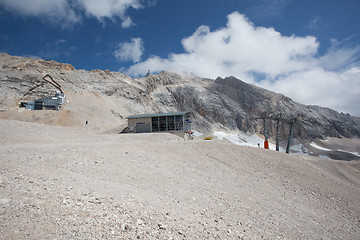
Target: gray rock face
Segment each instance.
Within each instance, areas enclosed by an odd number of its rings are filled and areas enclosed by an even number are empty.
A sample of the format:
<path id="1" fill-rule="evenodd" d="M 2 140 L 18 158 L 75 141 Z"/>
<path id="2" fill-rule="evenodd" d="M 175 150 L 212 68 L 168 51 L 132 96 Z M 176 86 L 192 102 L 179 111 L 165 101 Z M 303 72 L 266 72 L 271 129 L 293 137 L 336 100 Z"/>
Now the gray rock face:
<path id="1" fill-rule="evenodd" d="M 0 107 L 2 112 L 0 117 L 31 121 L 39 118 L 27 119 L 24 114 L 16 112 L 19 102 L 45 96 L 57 89 L 42 80 L 43 75 L 49 74 L 60 84 L 64 92 L 70 98 L 70 103 L 63 105 L 69 114 L 62 117 L 75 118 L 79 115 L 84 116 L 91 122 L 97 122 L 91 118 L 102 116 L 111 127 L 125 123 L 125 116 L 132 114 L 167 112 L 190 110 L 193 115 L 193 127 L 199 131 L 210 132 L 217 129 L 230 130 L 238 130 L 254 133 L 263 131 L 263 121 L 255 119 L 264 113 L 276 115 L 281 113 L 284 119 L 298 118 L 294 131 L 294 137 L 308 142 L 318 138 L 335 137 L 360 138 L 360 118 L 337 112 L 327 108 L 298 104 L 287 97 L 246 83 L 234 77 L 211 79 L 205 79 L 192 75 L 180 75 L 166 72 L 141 78 L 134 79 L 120 73 L 100 70 L 87 71 L 74 69 L 71 65 L 38 59 L 15 57 L 1 52 L 0 57 Z M 281 123 L 280 134 L 281 139 L 285 141 L 288 135 L 289 127 L 288 123 Z M 276 134 L 276 125 L 274 121 L 268 121 L 267 126 L 270 137 L 275 138 Z M 67 121 L 75 126 L 80 121 Z M 44 123 L 52 124 L 57 122 L 52 120 Z M 105 125 L 103 121 L 98 120 L 98 124 Z"/>
<path id="2" fill-rule="evenodd" d="M 212 89 L 216 91 L 220 94 L 226 95 L 238 103 L 241 109 L 246 112 L 247 117 L 241 116 L 237 117 L 241 119 L 240 123 L 252 117 L 258 116 L 265 112 L 274 114 L 275 115 L 281 113 L 283 118 L 291 119 L 297 117 L 299 121 L 296 131 L 296 135 L 303 138 L 312 139 L 330 137 L 344 137 L 349 138 L 356 137 L 360 137 L 360 118 L 350 116 L 349 114 L 339 113 L 331 109 L 317 106 L 308 106 L 296 103 L 286 96 L 269 91 L 243 82 L 233 77 L 224 78 L 217 78 Z M 238 124 L 239 129 L 246 131 L 246 125 L 242 124 Z M 275 134 L 273 125 L 267 127 Z"/>

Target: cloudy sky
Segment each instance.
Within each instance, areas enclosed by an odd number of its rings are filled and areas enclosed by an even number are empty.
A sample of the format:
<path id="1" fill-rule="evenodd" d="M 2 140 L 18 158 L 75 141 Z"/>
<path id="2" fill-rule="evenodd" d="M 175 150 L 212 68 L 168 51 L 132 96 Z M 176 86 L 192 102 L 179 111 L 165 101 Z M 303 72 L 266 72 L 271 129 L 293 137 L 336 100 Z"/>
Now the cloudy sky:
<path id="1" fill-rule="evenodd" d="M 153 74 L 163 70 L 192 72 L 202 77 L 212 78 L 234 76 L 247 82 L 284 94 L 301 103 L 328 107 L 360 117 L 360 0 L 355 0 L 0 0 L 0 51 L 19 56 L 36 57 L 70 63 L 76 68 L 89 70 L 96 69 L 119 71 L 134 77 L 143 76 L 150 70 Z"/>

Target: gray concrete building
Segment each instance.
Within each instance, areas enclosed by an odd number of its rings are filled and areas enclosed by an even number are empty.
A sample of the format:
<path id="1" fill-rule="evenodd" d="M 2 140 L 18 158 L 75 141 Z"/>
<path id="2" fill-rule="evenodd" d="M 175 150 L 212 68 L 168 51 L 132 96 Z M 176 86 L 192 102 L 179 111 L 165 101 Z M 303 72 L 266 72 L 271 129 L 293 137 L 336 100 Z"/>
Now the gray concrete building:
<path id="1" fill-rule="evenodd" d="M 191 128 L 190 111 L 182 111 L 184 112 L 166 113 L 148 114 L 136 115 L 132 115 L 127 117 L 128 121 L 128 128 L 129 132 L 137 133 L 158 132 L 170 132 L 183 137 L 186 135 L 184 134 L 191 132 Z"/>
<path id="2" fill-rule="evenodd" d="M 66 96 L 62 93 L 58 93 L 58 92 L 54 95 L 56 96 L 51 96 L 40 99 L 37 99 L 33 102 L 20 102 L 19 108 L 20 107 L 25 107 L 26 109 L 35 110 L 44 110 L 42 109 L 51 110 L 59 110 L 59 109 L 64 102 L 66 101 Z"/>

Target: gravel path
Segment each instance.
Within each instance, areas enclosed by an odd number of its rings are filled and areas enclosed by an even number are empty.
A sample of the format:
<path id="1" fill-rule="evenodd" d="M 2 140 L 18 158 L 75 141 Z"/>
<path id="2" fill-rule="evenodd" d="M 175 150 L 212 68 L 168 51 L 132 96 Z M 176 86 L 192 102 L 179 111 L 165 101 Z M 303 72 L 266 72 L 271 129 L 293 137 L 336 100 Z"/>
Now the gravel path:
<path id="1" fill-rule="evenodd" d="M 360 161 L 341 162 L 297 155 L 290 155 L 254 148 L 237 146 L 225 141 L 216 140 L 210 141 L 185 141 L 171 134 L 98 135 L 80 129 L 50 126 L 6 120 L 0 120 L 0 179 L 0 239 L 262 239 L 360 239 Z"/>

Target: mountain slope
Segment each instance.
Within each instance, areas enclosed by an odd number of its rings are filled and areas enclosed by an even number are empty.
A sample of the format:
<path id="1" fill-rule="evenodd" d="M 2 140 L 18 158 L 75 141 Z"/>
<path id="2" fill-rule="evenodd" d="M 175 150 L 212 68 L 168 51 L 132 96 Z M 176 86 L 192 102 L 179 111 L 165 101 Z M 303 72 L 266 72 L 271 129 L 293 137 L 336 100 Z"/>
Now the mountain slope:
<path id="1" fill-rule="evenodd" d="M 126 125 L 126 116 L 133 114 L 164 112 L 172 112 L 184 110 L 192 111 L 193 129 L 210 135 L 214 130 L 229 131 L 238 131 L 263 134 L 263 121 L 255 119 L 265 113 L 275 115 L 281 113 L 284 119 L 291 119 L 296 117 L 298 120 L 293 133 L 295 143 L 309 144 L 313 141 L 330 137 L 343 138 L 360 138 L 360 118 L 337 112 L 333 110 L 316 106 L 306 106 L 295 102 L 287 97 L 246 83 L 233 77 L 210 79 L 205 79 L 189 74 L 179 75 L 167 72 L 136 79 L 131 78 L 121 73 L 98 70 L 88 71 L 75 69 L 69 64 L 60 63 L 38 59 L 15 57 L 1 52 L 0 57 L 0 102 L 1 118 L 44 123 L 55 125 L 85 127 L 101 132 L 114 130 L 119 131 Z M 30 111 L 19 109 L 18 105 L 20 101 L 33 101 L 37 98 L 48 96 L 58 90 L 41 78 L 47 74 L 51 75 L 61 86 L 68 99 L 68 103 L 64 104 L 60 111 Z M 280 132 L 281 144 L 285 146 L 289 131 L 289 125 L 285 123 L 280 123 Z M 276 137 L 276 126 L 274 121 L 267 121 L 267 128 L 271 139 Z M 357 148 L 348 150 L 359 151 Z"/>
<path id="2" fill-rule="evenodd" d="M 360 233 L 359 217 L 360 213 L 360 160 L 348 162 L 329 160 L 295 154 L 288 155 L 284 153 L 235 145 L 222 140 L 204 141 L 199 139 L 189 142 L 171 134 L 163 133 L 141 134 L 95 134 L 83 129 L 45 125 L 0 119 L 0 150 L 1 162 L 0 189 L 1 219 L 0 238 L 6 239 L 205 239 L 359 239 Z"/>

